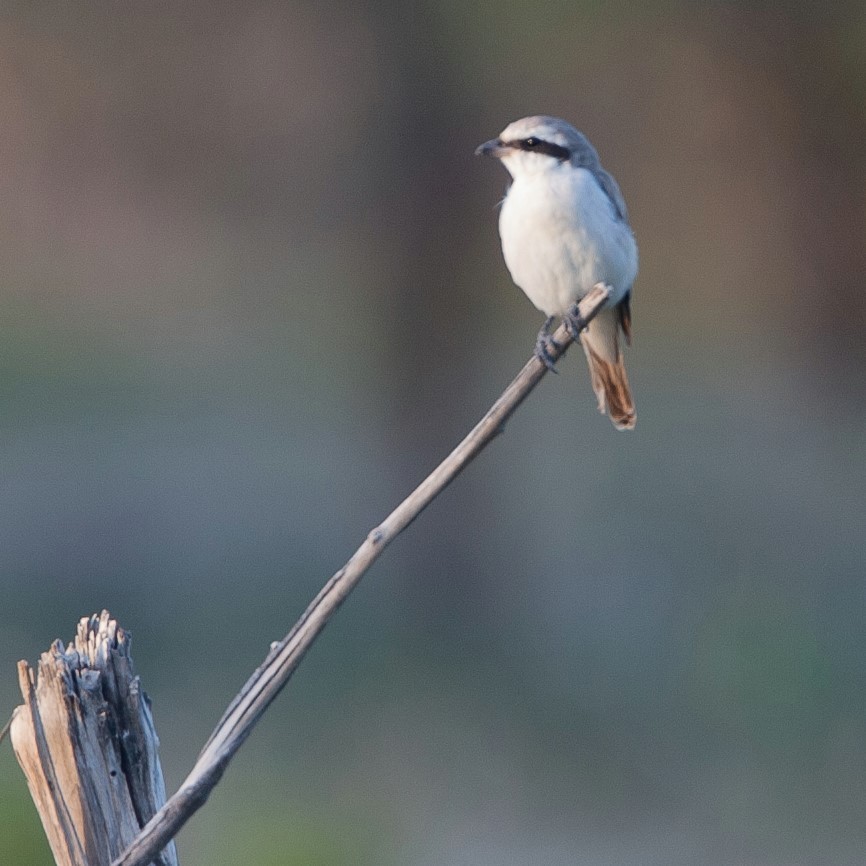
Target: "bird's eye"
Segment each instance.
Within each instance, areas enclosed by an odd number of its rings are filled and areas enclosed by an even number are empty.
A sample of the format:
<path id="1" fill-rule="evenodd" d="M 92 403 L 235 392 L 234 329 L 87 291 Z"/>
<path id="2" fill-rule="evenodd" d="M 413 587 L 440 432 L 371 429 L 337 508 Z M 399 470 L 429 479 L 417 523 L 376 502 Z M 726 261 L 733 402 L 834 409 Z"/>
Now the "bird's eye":
<path id="1" fill-rule="evenodd" d="M 538 138 L 532 137 L 528 137 L 530 138 L 525 139 L 524 143 L 527 148 L 534 148 L 538 146 L 539 142 Z"/>

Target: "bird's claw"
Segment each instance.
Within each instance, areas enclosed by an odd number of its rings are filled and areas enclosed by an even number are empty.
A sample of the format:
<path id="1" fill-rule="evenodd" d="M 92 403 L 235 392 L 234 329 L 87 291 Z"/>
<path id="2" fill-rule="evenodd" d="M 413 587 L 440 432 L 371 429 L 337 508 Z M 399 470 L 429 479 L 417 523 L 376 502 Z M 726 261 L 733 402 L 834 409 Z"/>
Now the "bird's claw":
<path id="1" fill-rule="evenodd" d="M 577 305 L 575 305 L 563 316 L 563 322 L 569 333 L 575 341 L 579 341 L 581 332 L 588 327 L 588 322 L 582 316 Z"/>
<path id="2" fill-rule="evenodd" d="M 535 350 L 535 355 L 545 366 L 550 371 L 554 373 L 558 373 L 555 367 L 556 359 L 553 353 L 558 353 L 562 348 L 561 344 L 556 341 L 550 333 L 550 329 L 553 321 L 553 317 L 549 317 L 540 330 L 536 341 Z"/>
<path id="3" fill-rule="evenodd" d="M 558 351 L 561 349 L 561 345 L 555 341 L 548 335 L 543 339 L 539 339 L 536 344 L 535 351 L 535 355 L 545 366 L 550 371 L 554 373 L 559 373 L 555 366 L 556 360 L 551 350 Z"/>

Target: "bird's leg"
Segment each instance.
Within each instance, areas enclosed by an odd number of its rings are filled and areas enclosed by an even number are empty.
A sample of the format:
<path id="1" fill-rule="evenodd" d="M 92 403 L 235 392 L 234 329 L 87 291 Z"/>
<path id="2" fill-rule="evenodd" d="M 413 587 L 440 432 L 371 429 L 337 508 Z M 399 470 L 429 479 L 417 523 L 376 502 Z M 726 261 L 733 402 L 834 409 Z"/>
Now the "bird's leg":
<path id="1" fill-rule="evenodd" d="M 555 359 L 552 352 L 561 350 L 561 345 L 555 341 L 550 332 L 555 316 L 550 316 L 545 321 L 538 334 L 535 347 L 535 354 L 547 368 L 554 373 L 558 372 L 555 367 Z"/>
<path id="2" fill-rule="evenodd" d="M 574 304 L 563 317 L 563 323 L 575 342 L 579 342 L 581 332 L 588 328 L 588 324 L 581 315 L 577 304 Z"/>

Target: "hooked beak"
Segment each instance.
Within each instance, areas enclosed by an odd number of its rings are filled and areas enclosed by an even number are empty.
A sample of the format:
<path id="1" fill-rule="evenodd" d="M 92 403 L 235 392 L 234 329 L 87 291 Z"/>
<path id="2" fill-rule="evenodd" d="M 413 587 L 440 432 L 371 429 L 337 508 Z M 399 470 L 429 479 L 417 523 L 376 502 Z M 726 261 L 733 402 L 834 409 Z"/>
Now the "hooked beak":
<path id="1" fill-rule="evenodd" d="M 475 155 L 482 155 L 497 158 L 503 155 L 507 151 L 501 140 L 497 138 L 486 142 L 477 147 L 475 151 Z"/>

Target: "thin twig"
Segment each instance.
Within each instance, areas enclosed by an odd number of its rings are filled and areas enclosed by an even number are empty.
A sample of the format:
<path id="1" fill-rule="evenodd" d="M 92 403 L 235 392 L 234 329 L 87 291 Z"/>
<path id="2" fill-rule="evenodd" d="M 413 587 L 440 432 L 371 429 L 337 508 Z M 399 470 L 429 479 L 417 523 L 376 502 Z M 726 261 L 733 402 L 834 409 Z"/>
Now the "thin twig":
<path id="1" fill-rule="evenodd" d="M 6 723 L 0 731 L 0 743 L 2 743 L 5 738 L 8 734 L 12 724 L 14 716 L 10 716 L 9 720 Z"/>
<path id="2" fill-rule="evenodd" d="M 505 423 L 547 372 L 544 364 L 533 356 L 478 424 L 442 463 L 380 524 L 373 530 L 346 564 L 330 578 L 286 637 L 274 645 L 263 663 L 253 674 L 228 708 L 204 747 L 188 777 L 113 866 L 147 866 L 191 816 L 206 800 L 232 758 L 270 704 L 285 685 L 313 642 L 364 574 L 392 540 L 416 518 L 421 512 L 471 461 L 501 430 Z M 600 283 L 578 304 L 580 315 L 587 323 L 597 314 L 609 297 L 609 290 Z M 563 325 L 553 335 L 559 347 L 550 353 L 557 360 L 574 340 Z"/>

